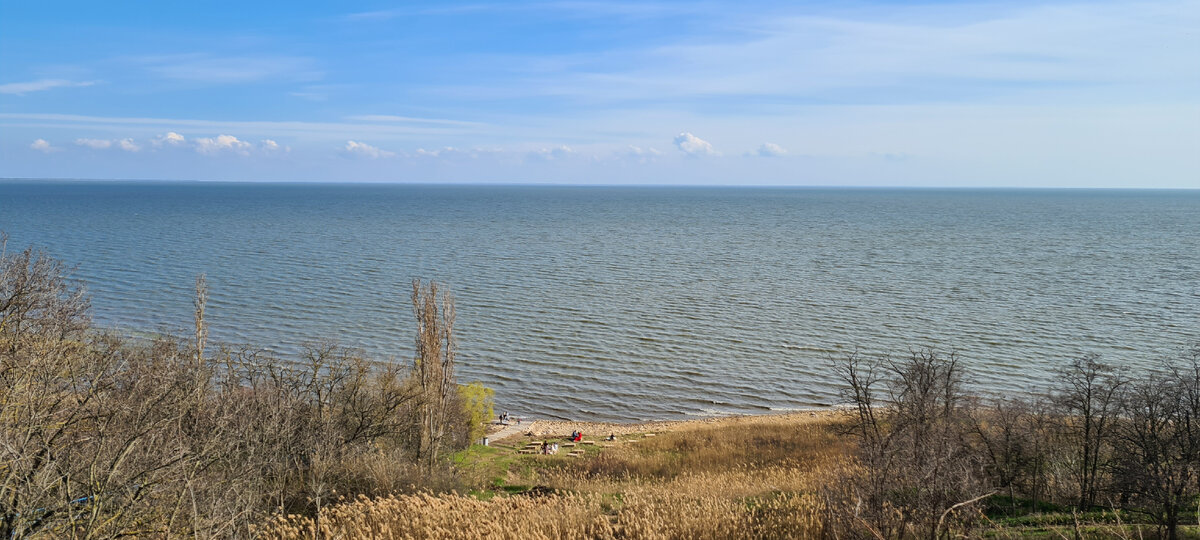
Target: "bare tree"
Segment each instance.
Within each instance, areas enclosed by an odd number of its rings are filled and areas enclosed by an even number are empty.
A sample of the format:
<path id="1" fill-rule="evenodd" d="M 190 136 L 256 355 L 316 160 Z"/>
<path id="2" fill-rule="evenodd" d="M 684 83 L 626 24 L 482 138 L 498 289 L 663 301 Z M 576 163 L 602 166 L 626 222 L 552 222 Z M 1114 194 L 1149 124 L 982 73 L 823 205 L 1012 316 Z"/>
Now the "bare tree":
<path id="1" fill-rule="evenodd" d="M 72 439 L 74 426 L 93 422 L 86 409 L 109 382 L 111 370 L 104 358 L 81 358 L 86 352 L 84 329 L 88 327 L 87 304 L 82 288 L 70 282 L 64 264 L 30 248 L 15 254 L 6 252 L 7 237 L 0 233 L 0 537 L 19 538 L 46 528 L 59 514 L 71 514 L 71 497 L 78 491 L 65 475 L 62 446 Z"/>
<path id="2" fill-rule="evenodd" d="M 198 364 L 204 363 L 204 351 L 208 334 L 208 326 L 205 318 L 206 306 L 208 298 L 208 288 L 205 274 L 202 273 L 197 276 L 195 287 L 195 295 L 194 302 L 195 310 L 194 314 L 195 330 L 195 343 L 196 359 Z"/>
<path id="3" fill-rule="evenodd" d="M 961 386 L 962 368 L 955 354 L 943 355 L 931 350 L 914 351 L 904 360 L 865 361 L 857 355 L 848 356 L 837 368 L 846 386 L 843 394 L 853 402 L 856 419 L 853 431 L 861 437 L 858 457 L 863 470 L 849 481 L 859 486 L 852 501 L 832 501 L 831 509 L 844 515 L 854 515 L 876 537 L 915 537 L 932 539 L 950 535 L 950 525 L 966 526 L 972 507 L 990 492 L 983 481 L 980 467 L 963 439 L 968 425 Z"/>
<path id="4" fill-rule="evenodd" d="M 1090 354 L 1077 359 L 1067 366 L 1062 374 L 1063 383 L 1055 394 L 1055 400 L 1060 409 L 1064 430 L 1075 449 L 1075 462 L 1071 469 L 1078 486 L 1077 506 L 1083 511 L 1095 506 L 1100 488 L 1100 474 L 1108 457 L 1111 447 L 1114 424 L 1119 412 L 1121 393 L 1128 380 L 1122 373 L 1100 362 L 1098 355 Z"/>
<path id="5" fill-rule="evenodd" d="M 15 254 L 7 253 L 7 235 L 0 232 L 0 337 L 12 353 L 29 340 L 46 341 L 61 341 L 79 334 L 89 326 L 88 303 L 83 287 L 69 278 L 70 271 L 63 263 L 32 247 Z"/>
<path id="6" fill-rule="evenodd" d="M 1058 434 L 1058 420 L 1053 410 L 1054 406 L 1042 397 L 1035 397 L 1028 402 L 1028 408 L 1022 427 L 1027 434 L 1029 467 L 1028 476 L 1029 481 L 1027 493 L 1031 500 L 1031 507 L 1036 510 L 1041 502 L 1050 496 L 1050 468 L 1055 459 L 1055 454 L 1061 451 L 1060 446 L 1057 442 Z"/>
<path id="7" fill-rule="evenodd" d="M 1035 457 L 1030 451 L 1032 445 L 1033 433 L 1027 429 L 1029 425 L 1030 406 L 1025 400 L 1005 398 L 993 400 L 987 406 L 977 405 L 968 408 L 972 421 L 972 428 L 987 463 L 985 470 L 993 486 L 1007 490 L 1010 501 L 1010 511 L 1014 516 L 1017 511 L 1017 487 L 1031 472 L 1030 464 Z"/>
<path id="8" fill-rule="evenodd" d="M 457 399 L 457 386 L 455 381 L 454 366 L 457 346 L 454 333 L 455 311 L 453 297 L 432 281 L 426 285 L 419 278 L 412 281 L 412 302 L 415 317 L 417 321 L 416 354 L 414 361 L 414 376 L 420 389 L 418 461 L 428 470 L 432 470 L 442 447 L 451 413 Z"/>
<path id="9" fill-rule="evenodd" d="M 70 281 L 62 264 L 33 249 L 0 255 L 0 538 L 155 536 L 229 537 L 250 535 L 250 524 L 271 512 L 317 515 L 335 493 L 384 495 L 421 478 L 407 471 L 417 453 L 418 419 L 434 418 L 424 449 L 436 452 L 461 416 L 453 383 L 452 303 L 440 294 L 435 319 L 442 340 L 426 369 L 427 395 L 436 396 L 444 381 L 451 399 L 433 403 L 421 415 L 419 378 L 404 366 L 372 364 L 350 349 L 323 342 L 307 348 L 300 363 L 281 360 L 251 348 L 223 349 L 213 357 L 206 353 L 205 280 L 197 280 L 195 341 L 164 336 L 146 341 L 130 341 L 90 329 L 84 292 Z"/>
<path id="10" fill-rule="evenodd" d="M 841 391 L 842 399 L 853 406 L 854 419 L 851 425 L 851 432 L 858 440 L 859 447 L 856 457 L 863 468 L 847 482 L 825 487 L 825 496 L 829 501 L 830 521 L 848 532 L 865 525 L 875 536 L 890 538 L 903 534 L 903 526 L 888 497 L 900 474 L 897 469 L 904 465 L 898 462 L 899 454 L 893 450 L 898 434 L 888 422 L 889 412 L 888 405 L 880 394 L 884 391 L 886 358 L 867 358 L 855 351 L 835 362 L 834 368 L 843 384 Z"/>
<path id="11" fill-rule="evenodd" d="M 1116 474 L 1119 488 L 1128 495 L 1131 508 L 1148 514 L 1160 527 L 1161 536 L 1175 540 L 1182 511 L 1193 506 L 1200 493 L 1200 378 L 1200 347 L 1186 355 L 1183 362 L 1169 363 L 1164 371 L 1129 384 L 1122 403 L 1123 417 L 1117 428 L 1117 447 Z"/>

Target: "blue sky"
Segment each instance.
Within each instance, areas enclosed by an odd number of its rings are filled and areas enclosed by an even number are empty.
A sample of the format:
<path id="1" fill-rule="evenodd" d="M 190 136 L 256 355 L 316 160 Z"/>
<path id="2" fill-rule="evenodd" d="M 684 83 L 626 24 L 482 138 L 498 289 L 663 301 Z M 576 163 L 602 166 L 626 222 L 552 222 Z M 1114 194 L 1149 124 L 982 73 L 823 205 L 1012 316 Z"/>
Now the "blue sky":
<path id="1" fill-rule="evenodd" d="M 1139 2 L 636 2 L 428 3 L 74 2 L 0 0 L 0 177 L 222 180 L 933 186 L 1200 187 L 1200 2 L 1196 0 Z"/>

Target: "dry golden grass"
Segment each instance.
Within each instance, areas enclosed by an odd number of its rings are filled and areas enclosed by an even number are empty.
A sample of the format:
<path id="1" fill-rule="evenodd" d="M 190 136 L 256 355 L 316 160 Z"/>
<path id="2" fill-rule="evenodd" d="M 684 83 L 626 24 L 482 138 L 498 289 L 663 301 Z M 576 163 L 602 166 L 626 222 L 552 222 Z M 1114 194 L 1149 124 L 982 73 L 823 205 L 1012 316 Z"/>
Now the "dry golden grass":
<path id="1" fill-rule="evenodd" d="M 280 517 L 266 523 L 256 531 L 268 538 L 326 538 L 421 539 L 495 538 L 507 539 L 574 538 L 722 539 L 727 538 L 798 538 L 818 536 L 821 526 L 819 503 L 808 494 L 783 493 L 752 502 L 718 491 L 727 482 L 709 478 L 717 482 L 698 483 L 707 491 L 683 492 L 678 485 L 662 489 L 634 487 L 617 498 L 594 493 L 557 493 L 541 496 L 515 495 L 484 500 L 460 495 L 402 495 L 376 499 L 363 498 L 336 506 L 324 512 L 319 523 L 301 516 Z"/>
<path id="2" fill-rule="evenodd" d="M 336 538 L 417 539 L 484 538 L 646 538 L 650 539 L 797 538 L 821 536 L 823 506 L 813 493 L 821 481 L 846 462 L 846 443 L 834 433 L 832 417 L 811 418 L 808 414 L 681 424 L 655 437 L 615 446 L 578 460 L 543 456 L 524 458 L 519 463 L 532 465 L 527 471 L 510 469 L 509 482 L 535 486 L 523 494 L 510 495 L 504 492 L 486 500 L 477 496 L 420 494 L 347 501 L 323 511 L 319 522 L 303 516 L 278 517 L 262 525 L 257 532 L 268 538 Z"/>

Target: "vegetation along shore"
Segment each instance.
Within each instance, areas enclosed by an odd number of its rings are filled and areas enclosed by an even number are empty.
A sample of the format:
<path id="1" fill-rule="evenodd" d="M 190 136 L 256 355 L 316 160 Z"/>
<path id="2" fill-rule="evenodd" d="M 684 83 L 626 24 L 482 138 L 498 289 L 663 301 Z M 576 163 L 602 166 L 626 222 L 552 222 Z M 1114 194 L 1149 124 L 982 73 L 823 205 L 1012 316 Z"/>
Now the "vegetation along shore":
<path id="1" fill-rule="evenodd" d="M 626 425 L 524 419 L 498 427 L 490 389 L 456 379 L 455 302 L 442 285 L 418 280 L 411 287 L 414 357 L 407 365 L 376 363 L 340 343 L 312 342 L 299 358 L 278 358 L 252 346 L 209 343 L 206 318 L 207 286 L 202 275 L 196 282 L 195 327 L 187 335 L 132 339 L 93 326 L 87 297 L 62 263 L 34 248 L 0 254 L 0 538 L 962 538 L 1169 538 L 1200 537 L 1200 347 L 1180 345 L 1178 354 L 1151 371 L 1136 373 L 1114 367 L 1121 360 L 1084 355 L 1064 365 L 1057 385 L 1037 394 L 996 398 L 971 396 L 963 385 L 970 374 L 952 352 L 918 348 L 888 357 L 849 355 L 828 360 L 841 381 L 844 409 Z"/>

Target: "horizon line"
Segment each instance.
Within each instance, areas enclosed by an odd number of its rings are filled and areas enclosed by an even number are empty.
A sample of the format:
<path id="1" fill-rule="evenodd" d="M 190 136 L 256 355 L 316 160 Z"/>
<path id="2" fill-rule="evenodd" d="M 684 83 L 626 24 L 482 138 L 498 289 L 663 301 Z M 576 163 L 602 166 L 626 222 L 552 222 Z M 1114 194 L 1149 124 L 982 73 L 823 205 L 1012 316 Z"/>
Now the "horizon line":
<path id="1" fill-rule="evenodd" d="M 326 185 L 371 186 L 398 185 L 464 187 L 570 187 L 593 188 L 714 188 L 779 189 L 836 189 L 857 190 L 862 189 L 996 191 L 1006 190 L 1145 191 L 1200 191 L 1200 187 L 1153 187 L 1053 186 L 1027 186 L 1005 185 L 964 186 L 912 185 L 846 185 L 824 184 L 690 184 L 632 183 L 580 183 L 534 182 L 408 181 L 271 180 L 212 180 L 190 179 L 129 179 L 107 178 L 56 178 L 0 177 L 0 183 L 31 182 L 66 183 L 184 184 L 291 185 Z"/>

